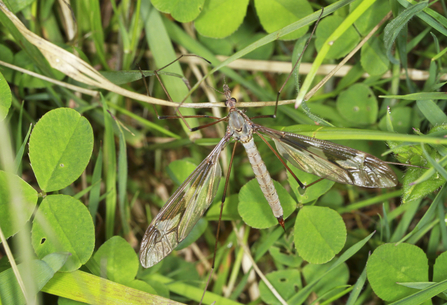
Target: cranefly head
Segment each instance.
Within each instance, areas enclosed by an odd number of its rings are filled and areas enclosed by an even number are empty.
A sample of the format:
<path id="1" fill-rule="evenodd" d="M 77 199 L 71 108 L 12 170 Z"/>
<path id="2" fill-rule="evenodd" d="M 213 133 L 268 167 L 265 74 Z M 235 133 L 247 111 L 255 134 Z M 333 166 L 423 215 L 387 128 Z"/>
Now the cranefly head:
<path id="1" fill-rule="evenodd" d="M 237 101 L 234 97 L 231 96 L 231 91 L 226 83 L 224 83 L 223 88 L 226 100 L 225 103 L 226 106 L 231 109 L 235 109 Z"/>

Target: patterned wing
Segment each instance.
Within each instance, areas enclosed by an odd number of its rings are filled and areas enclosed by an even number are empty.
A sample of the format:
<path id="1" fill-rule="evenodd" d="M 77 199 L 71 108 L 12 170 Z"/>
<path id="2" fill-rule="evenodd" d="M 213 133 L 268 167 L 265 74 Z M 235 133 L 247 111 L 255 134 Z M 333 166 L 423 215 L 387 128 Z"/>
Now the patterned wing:
<path id="1" fill-rule="evenodd" d="M 275 143 L 278 151 L 282 157 L 296 167 L 308 173 L 314 174 L 320 177 L 341 183 L 371 188 L 384 188 L 396 186 L 398 182 L 396 175 L 388 165 L 383 161 L 370 154 L 344 146 L 330 142 L 292 133 L 283 132 L 268 128 L 255 124 L 255 128 L 270 137 Z"/>
<path id="2" fill-rule="evenodd" d="M 208 208 L 216 194 L 222 173 L 218 160 L 220 153 L 227 144 L 229 137 L 224 137 L 208 156 L 181 185 L 169 199 L 159 213 L 153 220 L 145 232 L 140 249 L 140 261 L 143 267 L 148 268 L 156 264 L 169 254 L 191 231 L 200 218 Z"/>

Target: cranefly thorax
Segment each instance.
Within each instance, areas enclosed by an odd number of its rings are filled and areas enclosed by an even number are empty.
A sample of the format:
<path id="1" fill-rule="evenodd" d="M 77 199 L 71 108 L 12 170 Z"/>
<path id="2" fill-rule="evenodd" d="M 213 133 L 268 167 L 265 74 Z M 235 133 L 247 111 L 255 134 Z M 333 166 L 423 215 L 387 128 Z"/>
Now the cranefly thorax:
<path id="1" fill-rule="evenodd" d="M 231 111 L 229 115 L 228 132 L 230 132 L 235 140 L 245 143 L 249 142 L 252 138 L 253 128 L 248 119 L 244 117 L 244 115 L 239 112 L 236 108 L 235 110 Z"/>

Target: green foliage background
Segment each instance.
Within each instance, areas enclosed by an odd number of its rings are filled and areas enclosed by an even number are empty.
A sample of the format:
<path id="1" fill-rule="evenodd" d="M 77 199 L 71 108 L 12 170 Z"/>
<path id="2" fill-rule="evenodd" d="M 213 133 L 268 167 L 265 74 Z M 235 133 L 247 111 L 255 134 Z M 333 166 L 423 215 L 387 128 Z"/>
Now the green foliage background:
<path id="1" fill-rule="evenodd" d="M 221 89 L 225 81 L 250 117 L 272 114 L 276 98 L 324 6 L 322 18 L 301 61 L 298 73 L 294 72 L 282 90 L 276 119 L 258 119 L 256 123 L 353 147 L 389 161 L 406 163 L 420 167 L 391 166 L 401 182 L 393 189 L 365 189 L 324 180 L 310 187 L 304 194 L 298 192 L 296 182 L 262 140 L 255 139 L 285 208 L 286 230 L 278 226 L 260 190 L 242 147 L 235 151 L 216 254 L 216 270 L 203 302 L 266 304 L 382 304 L 443 304 L 447 287 L 446 265 L 447 229 L 445 224 L 446 138 L 446 63 L 447 9 L 444 1 L 433 3 L 401 0 L 351 1 L 260 0 L 130 1 L 112 2 L 84 1 L 62 2 L 4 1 L 0 2 L 0 205 L 0 304 L 26 304 L 35 299 L 42 304 L 100 303 L 115 304 L 192 303 L 200 301 L 212 261 L 224 179 L 210 208 L 186 240 L 163 261 L 150 269 L 141 268 L 137 254 L 144 231 L 161 206 L 206 156 L 226 131 L 224 122 L 193 133 L 182 120 L 158 120 L 152 102 L 160 115 L 176 115 L 174 106 L 184 100 L 183 115 L 226 116 Z M 334 77 L 302 104 L 305 94 L 357 46 L 361 48 Z M 189 55 L 159 72 L 168 97 L 152 71 L 173 61 L 181 54 L 197 54 L 212 63 Z M 205 118 L 188 118 L 186 123 L 193 128 L 213 121 Z M 222 171 L 227 175 L 231 149 L 222 152 Z M 293 170 L 308 185 L 318 178 Z M 139 67 L 147 77 L 151 99 L 146 94 Z M 361 41 L 388 15 L 369 40 Z M 29 71 L 49 77 L 50 81 L 29 75 Z"/>

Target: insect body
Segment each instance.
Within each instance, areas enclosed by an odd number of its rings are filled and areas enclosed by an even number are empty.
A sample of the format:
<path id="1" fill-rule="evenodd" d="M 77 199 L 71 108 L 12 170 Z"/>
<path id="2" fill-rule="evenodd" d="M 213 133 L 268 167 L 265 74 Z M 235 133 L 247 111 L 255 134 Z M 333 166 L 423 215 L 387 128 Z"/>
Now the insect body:
<path id="1" fill-rule="evenodd" d="M 228 86 L 224 84 L 224 92 L 229 113 L 225 119 L 228 123 L 226 134 L 213 150 L 173 194 L 159 213 L 153 220 L 146 231 L 140 248 L 140 260 L 142 265 L 147 268 L 156 264 L 171 252 L 191 231 L 194 226 L 212 202 L 216 194 L 222 173 L 218 160 L 219 155 L 231 138 L 242 143 L 246 151 L 254 172 L 262 191 L 279 223 L 284 227 L 283 211 L 271 178 L 253 140 L 253 134 L 272 139 L 276 146 L 280 156 L 296 167 L 304 171 L 327 179 L 346 184 L 372 188 L 385 188 L 397 185 L 397 177 L 387 163 L 369 154 L 344 146 L 330 142 L 268 128 L 254 123 L 244 112 L 236 108 L 236 99 L 232 97 Z"/>

